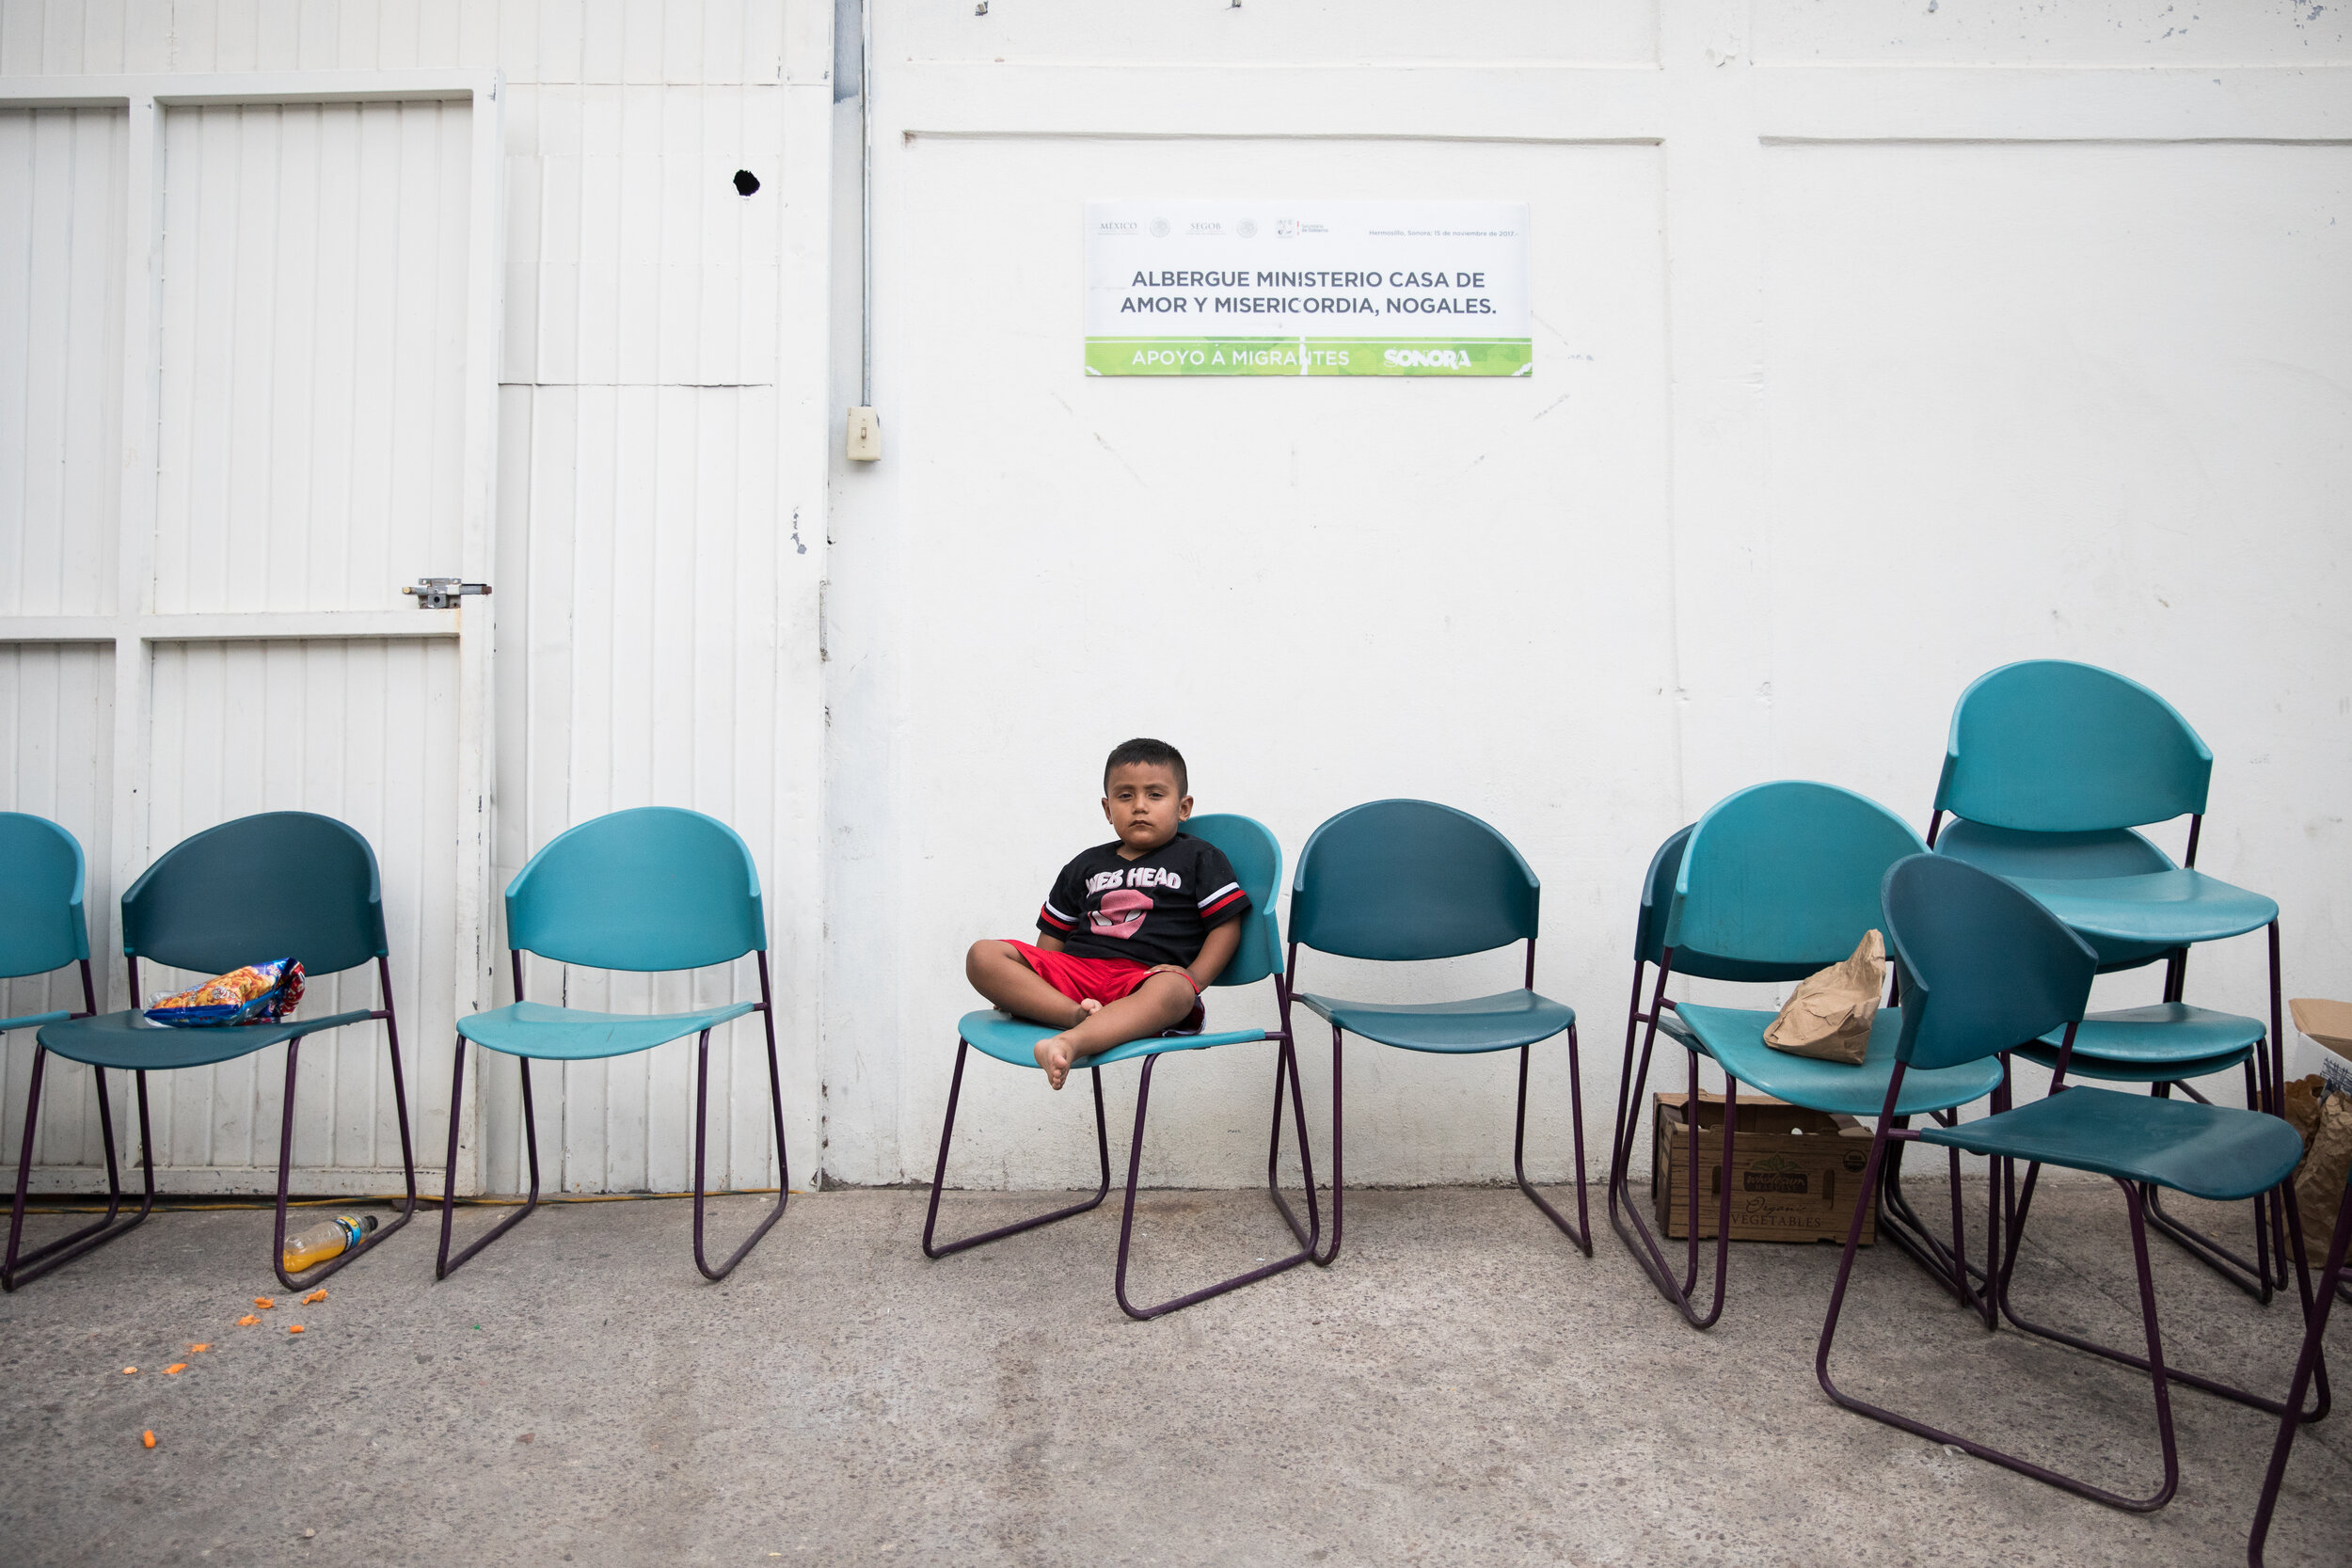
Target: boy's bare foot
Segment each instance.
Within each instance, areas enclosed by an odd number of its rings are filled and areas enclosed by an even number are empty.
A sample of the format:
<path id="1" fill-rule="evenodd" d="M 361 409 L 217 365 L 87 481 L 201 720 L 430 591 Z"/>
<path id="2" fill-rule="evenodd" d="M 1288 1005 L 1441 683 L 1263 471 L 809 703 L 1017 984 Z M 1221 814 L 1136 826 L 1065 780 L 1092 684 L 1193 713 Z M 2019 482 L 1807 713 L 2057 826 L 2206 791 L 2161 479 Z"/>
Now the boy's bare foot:
<path id="1" fill-rule="evenodd" d="M 1050 1088 L 1057 1090 L 1064 1085 L 1070 1067 L 1075 1056 L 1075 1045 L 1066 1031 L 1040 1041 L 1034 1048 L 1035 1058 L 1047 1074 Z M 1101 1010 L 1103 1005 L 1098 999 L 1080 999 L 1075 1005 L 1076 1015 L 1073 1020 L 1073 1027 Z"/>
<path id="2" fill-rule="evenodd" d="M 1046 1075 L 1050 1088 L 1057 1091 L 1063 1087 L 1074 1054 L 1074 1043 L 1067 1032 L 1049 1037 L 1038 1042 L 1034 1049 L 1036 1060 Z"/>

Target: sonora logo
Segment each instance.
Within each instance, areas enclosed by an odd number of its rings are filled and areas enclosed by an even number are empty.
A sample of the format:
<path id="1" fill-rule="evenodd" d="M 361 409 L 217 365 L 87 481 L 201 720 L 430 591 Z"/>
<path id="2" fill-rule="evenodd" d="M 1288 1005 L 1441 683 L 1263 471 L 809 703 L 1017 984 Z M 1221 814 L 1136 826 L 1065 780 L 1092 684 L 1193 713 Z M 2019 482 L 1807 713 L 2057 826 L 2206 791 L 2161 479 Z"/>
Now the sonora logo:
<path id="1" fill-rule="evenodd" d="M 1384 352 L 1384 361 L 1391 368 L 1439 368 L 1451 370 L 1467 370 L 1472 367 L 1471 357 L 1467 351 L 1446 348 L 1421 350 L 1390 348 Z"/>

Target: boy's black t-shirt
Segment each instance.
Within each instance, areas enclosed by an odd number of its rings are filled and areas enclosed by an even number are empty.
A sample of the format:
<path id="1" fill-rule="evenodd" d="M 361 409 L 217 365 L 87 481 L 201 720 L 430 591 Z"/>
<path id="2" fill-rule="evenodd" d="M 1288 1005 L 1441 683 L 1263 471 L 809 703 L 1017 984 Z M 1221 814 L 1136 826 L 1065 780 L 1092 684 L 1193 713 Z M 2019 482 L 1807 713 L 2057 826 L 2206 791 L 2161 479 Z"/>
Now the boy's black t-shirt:
<path id="1" fill-rule="evenodd" d="M 1117 841 L 1084 850 L 1062 869 L 1038 916 L 1038 929 L 1061 941 L 1066 951 L 1079 957 L 1188 966 L 1198 956 L 1209 931 L 1247 911 L 1249 902 L 1225 855 L 1210 843 L 1181 833 L 1168 844 L 1137 860 L 1123 859 Z"/>

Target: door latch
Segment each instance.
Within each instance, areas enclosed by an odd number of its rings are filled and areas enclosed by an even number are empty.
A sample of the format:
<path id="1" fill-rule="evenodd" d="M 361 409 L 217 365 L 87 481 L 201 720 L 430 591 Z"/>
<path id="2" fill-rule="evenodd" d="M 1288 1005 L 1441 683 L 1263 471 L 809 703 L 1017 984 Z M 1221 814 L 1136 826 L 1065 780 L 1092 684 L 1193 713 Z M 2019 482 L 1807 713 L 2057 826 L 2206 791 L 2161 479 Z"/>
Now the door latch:
<path id="1" fill-rule="evenodd" d="M 454 608 L 458 599 L 466 595 L 489 595 L 492 592 L 491 586 L 485 583 L 465 582 L 453 578 L 427 578 L 419 579 L 415 586 L 403 588 L 402 593 L 417 597 L 419 608 L 424 610 L 444 610 Z"/>

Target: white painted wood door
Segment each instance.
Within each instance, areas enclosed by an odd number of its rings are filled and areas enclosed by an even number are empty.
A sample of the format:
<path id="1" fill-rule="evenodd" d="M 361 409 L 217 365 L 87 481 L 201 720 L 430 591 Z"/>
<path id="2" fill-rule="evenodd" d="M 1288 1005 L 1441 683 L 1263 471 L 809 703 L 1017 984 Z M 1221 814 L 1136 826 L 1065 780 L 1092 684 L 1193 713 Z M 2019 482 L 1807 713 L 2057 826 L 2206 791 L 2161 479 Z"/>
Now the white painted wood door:
<path id="1" fill-rule="evenodd" d="M 425 578 L 484 578 L 492 555 L 501 170 L 498 88 L 489 73 L 0 80 L 0 253 L 39 276 L 7 296 L 40 302 L 0 326 L 0 806 L 47 815 L 76 832 L 91 863 L 92 940 L 109 1006 L 128 1005 L 117 900 L 153 858 L 192 832 L 255 811 L 299 809 L 338 816 L 369 837 L 381 865 L 396 1008 L 417 1157 L 438 1177 L 447 1137 L 453 1017 L 489 1001 L 487 792 L 489 601 L 431 610 L 401 591 Z M 150 1081 L 157 1163 L 167 1189 L 268 1191 L 278 1164 L 283 1048 Z M 294 1132 L 296 1190 L 358 1195 L 396 1189 L 401 1152 L 382 1023 L 341 1029 L 306 1051 Z M 89 1072 L 73 1069 L 49 1078 L 35 1156 L 40 1188 L 88 1189 L 101 1153 Z M 379 1006 L 373 973 L 312 980 L 318 1012 Z M 33 1041 L 8 1039 L 6 1128 L 20 1127 Z M 4 983 L 0 1012 L 63 1004 L 64 979 Z M 460 1183 L 475 1185 L 469 1111 Z M 183 978 L 149 966 L 145 991 Z M 118 1145 L 133 1131 L 117 1095 Z"/>

